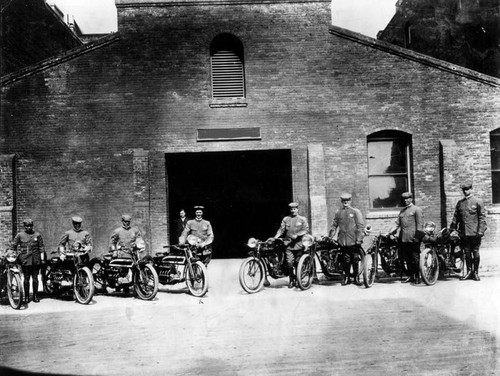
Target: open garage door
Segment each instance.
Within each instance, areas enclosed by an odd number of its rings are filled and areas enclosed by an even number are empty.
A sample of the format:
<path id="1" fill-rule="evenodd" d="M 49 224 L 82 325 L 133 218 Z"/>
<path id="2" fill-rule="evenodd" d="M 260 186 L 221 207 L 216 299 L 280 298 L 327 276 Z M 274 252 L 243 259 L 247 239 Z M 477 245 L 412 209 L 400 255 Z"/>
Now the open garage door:
<path id="1" fill-rule="evenodd" d="M 280 224 L 282 217 L 288 213 L 287 205 L 292 199 L 291 150 L 266 150 L 260 151 L 186 153 L 167 154 L 166 159 L 168 206 L 171 225 L 177 217 L 181 208 L 185 209 L 189 218 L 194 218 L 193 206 L 202 204 L 205 208 L 204 217 L 212 223 L 215 237 L 213 258 L 240 258 L 246 256 L 246 242 L 251 236 L 263 239 L 274 235 Z M 177 239 L 170 239 L 173 244 L 177 243 Z M 172 225 L 169 233 L 174 234 Z"/>

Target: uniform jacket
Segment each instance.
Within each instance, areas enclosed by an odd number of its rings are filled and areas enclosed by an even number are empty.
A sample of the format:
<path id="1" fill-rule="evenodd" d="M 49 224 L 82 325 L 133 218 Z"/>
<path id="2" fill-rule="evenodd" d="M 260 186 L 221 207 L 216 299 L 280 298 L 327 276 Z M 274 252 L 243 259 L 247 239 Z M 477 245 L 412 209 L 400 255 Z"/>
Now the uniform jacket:
<path id="1" fill-rule="evenodd" d="M 364 221 L 360 210 L 350 207 L 344 207 L 336 212 L 331 228 L 330 233 L 334 234 L 338 227 L 338 241 L 341 246 L 352 246 L 362 243 L 364 235 Z"/>
<path id="2" fill-rule="evenodd" d="M 35 231 L 30 234 L 25 231 L 20 231 L 15 237 L 13 243 L 13 247 L 15 251 L 19 252 L 19 259 L 22 265 L 26 265 L 28 266 L 41 264 L 41 253 L 45 252 L 43 241 L 41 234 Z"/>
<path id="3" fill-rule="evenodd" d="M 421 208 L 412 204 L 402 209 L 399 214 L 396 224 L 397 227 L 395 231 L 398 229 L 400 229 L 399 240 L 404 243 L 412 242 L 413 243 L 420 242 L 424 234 L 423 229 L 424 220 L 423 216 L 423 212 Z"/>
<path id="4" fill-rule="evenodd" d="M 284 237 L 292 239 L 303 236 L 309 232 L 309 226 L 306 218 L 302 216 L 298 215 L 293 217 L 289 216 L 284 217 L 278 230 L 274 238 L 278 238 L 284 235 Z"/>
<path id="5" fill-rule="evenodd" d="M 458 229 L 460 236 L 472 236 L 483 235 L 487 228 L 486 221 L 486 215 L 484 205 L 481 200 L 473 196 L 469 196 L 469 198 L 464 198 L 458 201 L 450 227 L 453 229 Z"/>
<path id="6" fill-rule="evenodd" d="M 202 240 L 207 246 L 213 242 L 214 238 L 212 227 L 209 221 L 203 219 L 199 220 L 193 219 L 187 222 L 185 227 L 182 233 L 180 238 L 180 242 L 183 243 L 186 241 L 187 236 L 191 234 L 196 236 Z"/>
<path id="7" fill-rule="evenodd" d="M 127 228 L 121 227 L 114 230 L 111 236 L 110 242 L 111 246 L 116 249 L 119 244 L 123 248 L 132 248 L 138 239 L 142 238 L 141 233 L 138 228 L 134 227 Z"/>
<path id="8" fill-rule="evenodd" d="M 72 250 L 74 242 L 80 242 L 84 246 L 88 246 L 92 247 L 92 239 L 89 233 L 84 230 L 76 231 L 72 229 L 65 232 L 61 238 L 58 246 L 63 246 L 67 250 Z"/>

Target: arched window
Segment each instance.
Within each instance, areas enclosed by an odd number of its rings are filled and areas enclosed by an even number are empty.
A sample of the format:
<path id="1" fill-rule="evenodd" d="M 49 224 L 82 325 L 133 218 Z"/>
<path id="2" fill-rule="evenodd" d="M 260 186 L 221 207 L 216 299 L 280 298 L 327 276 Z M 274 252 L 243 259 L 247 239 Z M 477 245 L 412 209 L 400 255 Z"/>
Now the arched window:
<path id="1" fill-rule="evenodd" d="M 214 38 L 210 46 L 212 86 L 212 98 L 245 98 L 244 72 L 244 61 L 243 46 L 240 40 L 232 34 L 223 33 Z"/>
<path id="2" fill-rule="evenodd" d="M 491 162 L 492 188 L 492 204 L 500 204 L 500 128 L 495 130 L 490 133 L 490 140 Z"/>
<path id="3" fill-rule="evenodd" d="M 407 191 L 411 191 L 411 135 L 398 131 L 379 131 L 367 137 L 369 190 L 370 206 L 371 209 L 388 209 L 402 206 L 401 194 Z"/>

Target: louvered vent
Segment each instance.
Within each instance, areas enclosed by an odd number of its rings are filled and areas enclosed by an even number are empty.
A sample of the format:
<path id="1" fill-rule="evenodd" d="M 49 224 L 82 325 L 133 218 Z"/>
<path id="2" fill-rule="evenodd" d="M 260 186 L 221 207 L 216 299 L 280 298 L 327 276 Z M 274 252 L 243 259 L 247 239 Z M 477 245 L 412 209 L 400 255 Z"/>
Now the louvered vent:
<path id="1" fill-rule="evenodd" d="M 239 56 L 234 51 L 226 50 L 219 50 L 213 54 L 211 58 L 212 66 L 212 82 L 213 98 L 244 98 L 244 77 L 243 64 Z"/>

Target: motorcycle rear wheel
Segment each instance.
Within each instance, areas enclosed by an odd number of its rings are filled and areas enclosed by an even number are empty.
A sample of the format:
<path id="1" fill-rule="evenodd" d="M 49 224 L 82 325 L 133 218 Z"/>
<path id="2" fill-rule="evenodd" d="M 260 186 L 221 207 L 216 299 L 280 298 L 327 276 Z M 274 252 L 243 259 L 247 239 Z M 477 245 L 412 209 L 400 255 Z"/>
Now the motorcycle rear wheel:
<path id="1" fill-rule="evenodd" d="M 301 256 L 298 263 L 297 268 L 297 282 L 300 289 L 305 290 L 309 289 L 312 284 L 314 276 L 314 268 L 315 270 L 314 258 L 310 254 L 306 253 Z"/>
<path id="2" fill-rule="evenodd" d="M 47 265 L 44 270 L 42 274 L 42 279 L 43 289 L 46 294 L 51 295 L 55 295 L 56 291 L 52 282 L 52 278 L 51 276 L 53 267 L 51 265 Z"/>
<path id="3" fill-rule="evenodd" d="M 363 263 L 363 282 L 366 288 L 370 288 L 373 284 L 375 280 L 377 272 L 378 264 L 378 253 L 376 247 L 372 249 L 365 255 Z"/>
<path id="4" fill-rule="evenodd" d="M 151 264 L 145 264 L 140 266 L 140 272 L 135 271 L 133 277 L 134 284 L 134 288 L 135 292 L 140 299 L 145 300 L 152 300 L 156 295 L 158 291 L 159 285 L 159 278 L 157 272 Z"/>
<path id="5" fill-rule="evenodd" d="M 7 281 L 7 293 L 10 305 L 14 309 L 19 309 L 21 306 L 23 301 L 24 293 L 23 287 L 20 275 L 9 270 Z"/>
<path id="6" fill-rule="evenodd" d="M 426 285 L 434 285 L 438 279 L 439 271 L 439 263 L 437 255 L 434 249 L 426 248 L 421 252 L 420 259 L 420 272 L 423 280 Z"/>
<path id="7" fill-rule="evenodd" d="M 257 292 L 262 289 L 264 283 L 265 275 L 266 271 L 264 265 L 257 258 L 253 257 L 249 257 L 244 260 L 240 268 L 239 273 L 239 278 L 240 284 L 244 290 L 248 293 L 253 293 Z"/>
<path id="8" fill-rule="evenodd" d="M 205 295 L 208 289 L 208 285 L 207 270 L 206 266 L 200 261 L 191 264 L 191 269 L 188 267 L 186 267 L 186 283 L 189 290 L 192 295 L 197 297 L 201 297 Z"/>
<path id="9" fill-rule="evenodd" d="M 88 304 L 92 299 L 94 295 L 95 291 L 94 280 L 91 271 L 87 266 L 77 269 L 74 277 L 73 286 L 76 301 L 81 304 Z"/>

